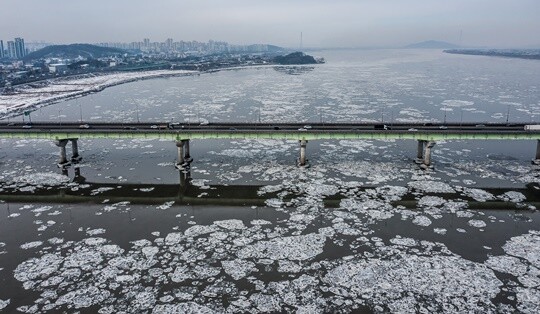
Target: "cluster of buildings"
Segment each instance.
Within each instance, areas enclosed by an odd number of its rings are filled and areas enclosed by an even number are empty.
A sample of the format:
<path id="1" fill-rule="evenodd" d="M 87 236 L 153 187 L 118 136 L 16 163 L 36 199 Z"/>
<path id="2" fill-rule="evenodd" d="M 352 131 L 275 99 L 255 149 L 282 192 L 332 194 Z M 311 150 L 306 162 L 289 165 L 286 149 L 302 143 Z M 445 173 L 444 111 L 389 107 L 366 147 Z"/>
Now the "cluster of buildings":
<path id="1" fill-rule="evenodd" d="M 12 41 L 7 41 L 5 45 L 3 40 L 0 40 L 0 59 L 5 58 L 16 59 L 20 59 L 27 55 L 28 52 L 25 46 L 24 39 L 22 38 L 16 38 Z"/>
<path id="2" fill-rule="evenodd" d="M 175 41 L 171 38 L 169 38 L 163 42 L 151 42 L 149 38 L 144 38 L 143 41 L 127 43 L 122 43 L 118 42 L 112 43 L 98 43 L 97 46 L 116 48 L 127 50 L 136 50 L 150 54 L 169 54 L 184 53 L 189 55 L 202 54 L 226 53 L 249 52 L 266 52 L 270 49 L 268 45 L 261 44 L 255 45 L 232 45 L 226 42 L 210 40 L 208 42 L 188 41 Z"/>

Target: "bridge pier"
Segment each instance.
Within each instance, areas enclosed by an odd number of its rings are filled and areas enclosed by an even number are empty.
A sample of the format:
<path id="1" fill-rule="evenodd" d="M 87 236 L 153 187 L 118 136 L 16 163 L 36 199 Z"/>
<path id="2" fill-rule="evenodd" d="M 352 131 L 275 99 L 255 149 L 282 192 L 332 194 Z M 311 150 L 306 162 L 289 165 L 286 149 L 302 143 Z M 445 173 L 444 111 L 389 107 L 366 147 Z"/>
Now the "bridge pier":
<path id="1" fill-rule="evenodd" d="M 304 167 L 308 166 L 307 161 L 306 154 L 307 140 L 300 140 L 300 156 L 298 162 L 298 166 L 303 167 Z"/>
<path id="2" fill-rule="evenodd" d="M 83 158 L 79 155 L 78 146 L 78 139 L 76 138 L 74 139 L 70 139 L 70 140 L 72 144 L 72 154 L 71 161 L 74 162 L 78 162 Z"/>
<path id="3" fill-rule="evenodd" d="M 418 165 L 419 164 L 423 163 L 424 157 L 424 147 L 427 141 L 423 140 L 418 140 L 417 152 L 417 156 L 415 161 Z"/>
<path id="4" fill-rule="evenodd" d="M 431 158 L 432 148 L 435 146 L 436 142 L 432 141 L 430 141 L 426 143 L 424 150 L 424 155 L 423 162 L 421 166 L 423 168 L 432 168 L 431 162 Z"/>
<path id="5" fill-rule="evenodd" d="M 540 140 L 537 140 L 537 146 L 535 159 L 531 162 L 536 165 L 540 165 Z"/>
<path id="6" fill-rule="evenodd" d="M 184 170 L 186 165 L 186 163 L 184 157 L 184 141 L 182 140 L 180 141 L 176 141 L 177 151 L 177 155 L 176 168 L 180 170 Z"/>
<path id="7" fill-rule="evenodd" d="M 60 149 L 60 158 L 58 162 L 58 166 L 61 167 L 65 167 L 69 165 L 71 163 L 67 160 L 66 153 L 66 146 L 68 142 L 67 138 L 63 140 L 57 140 L 54 142 L 56 146 L 58 146 Z"/>
<path id="8" fill-rule="evenodd" d="M 184 140 L 184 149 L 185 153 L 184 158 L 185 162 L 190 163 L 194 160 L 193 159 L 190 155 L 190 140 L 188 139 L 189 140 Z"/>

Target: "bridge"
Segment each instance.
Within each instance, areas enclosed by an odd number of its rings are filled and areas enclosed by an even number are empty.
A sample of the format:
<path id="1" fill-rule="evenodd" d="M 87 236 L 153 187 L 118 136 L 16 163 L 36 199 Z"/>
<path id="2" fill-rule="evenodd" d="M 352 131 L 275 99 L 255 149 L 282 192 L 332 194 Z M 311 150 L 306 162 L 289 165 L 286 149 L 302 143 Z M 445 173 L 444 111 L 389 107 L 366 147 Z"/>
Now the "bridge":
<path id="1" fill-rule="evenodd" d="M 219 123 L 198 124 L 161 122 L 131 123 L 73 122 L 54 123 L 50 122 L 38 122 L 33 124 L 13 123 L 0 123 L 0 138 L 23 139 L 40 139 L 53 140 L 60 149 L 59 165 L 64 166 L 70 163 L 66 155 L 66 144 L 71 141 L 73 154 L 70 161 L 76 162 L 81 159 L 78 150 L 78 139 L 167 139 L 175 142 L 178 150 L 177 168 L 182 169 L 188 167 L 192 159 L 190 155 L 189 144 L 191 139 L 265 139 L 298 140 L 300 145 L 299 166 L 307 166 L 306 149 L 309 140 L 328 140 L 359 139 L 382 140 L 409 139 L 418 141 L 417 162 L 423 167 L 431 167 L 431 152 L 437 140 L 536 140 L 537 147 L 533 162 L 540 165 L 540 123 L 443 123 L 392 123 L 388 124 L 376 123 Z"/>

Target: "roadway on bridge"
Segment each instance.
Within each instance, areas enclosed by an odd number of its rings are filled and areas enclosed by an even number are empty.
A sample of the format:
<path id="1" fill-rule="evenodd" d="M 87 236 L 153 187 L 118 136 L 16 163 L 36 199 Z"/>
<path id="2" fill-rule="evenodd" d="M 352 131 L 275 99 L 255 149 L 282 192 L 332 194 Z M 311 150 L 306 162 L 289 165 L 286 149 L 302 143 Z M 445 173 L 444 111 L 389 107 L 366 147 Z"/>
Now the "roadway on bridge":
<path id="1" fill-rule="evenodd" d="M 204 123 L 198 124 L 162 122 L 128 123 L 82 122 L 52 122 L 12 123 L 0 123 L 0 138 L 46 138 L 51 139 L 74 138 L 152 138 L 169 139 L 236 138 L 301 139 L 307 140 L 320 139 L 411 139 L 437 140 L 446 139 L 540 139 L 540 130 L 529 130 L 526 123 L 443 123 L 428 122 L 420 123 L 305 123 Z M 531 123 L 535 125 L 540 123 Z"/>

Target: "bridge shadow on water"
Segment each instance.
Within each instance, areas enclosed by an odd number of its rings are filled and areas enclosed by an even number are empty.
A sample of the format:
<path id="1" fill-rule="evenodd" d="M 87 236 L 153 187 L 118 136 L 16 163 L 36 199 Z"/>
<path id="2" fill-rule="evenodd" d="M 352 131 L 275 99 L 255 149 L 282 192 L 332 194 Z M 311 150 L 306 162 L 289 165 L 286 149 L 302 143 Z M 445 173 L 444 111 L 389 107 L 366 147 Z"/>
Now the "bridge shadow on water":
<path id="1" fill-rule="evenodd" d="M 80 167 L 63 167 L 59 169 L 62 174 L 70 178 L 69 183 L 58 186 L 50 186 L 34 185 L 16 186 L 8 182 L 0 182 L 0 200 L 15 203 L 103 203 L 106 199 L 110 202 L 130 202 L 131 204 L 158 205 L 168 202 L 173 202 L 177 205 L 187 205 L 246 206 L 265 206 L 268 199 L 277 198 L 280 191 L 260 193 L 264 185 L 239 185 L 217 184 L 204 185 L 194 184 L 189 167 L 178 172 L 178 184 L 111 183 L 89 182 L 83 175 Z M 463 200 L 468 202 L 469 208 L 474 209 L 517 209 L 516 204 L 511 202 L 496 200 L 480 202 L 458 193 L 423 193 L 422 195 L 440 196 L 448 200 Z M 526 203 L 540 208 L 540 185 L 536 183 L 531 183 L 522 188 L 481 188 L 497 197 L 509 191 L 521 192 L 527 199 Z M 412 209 L 418 208 L 418 194 L 410 191 L 399 200 L 391 203 L 395 206 L 402 206 Z M 326 207 L 339 207 L 342 199 L 346 198 L 345 192 L 324 197 L 323 201 Z M 285 202 L 304 196 L 301 192 L 284 198 Z M 367 190 L 376 188 L 376 186 L 363 186 L 357 188 L 359 194 Z"/>

